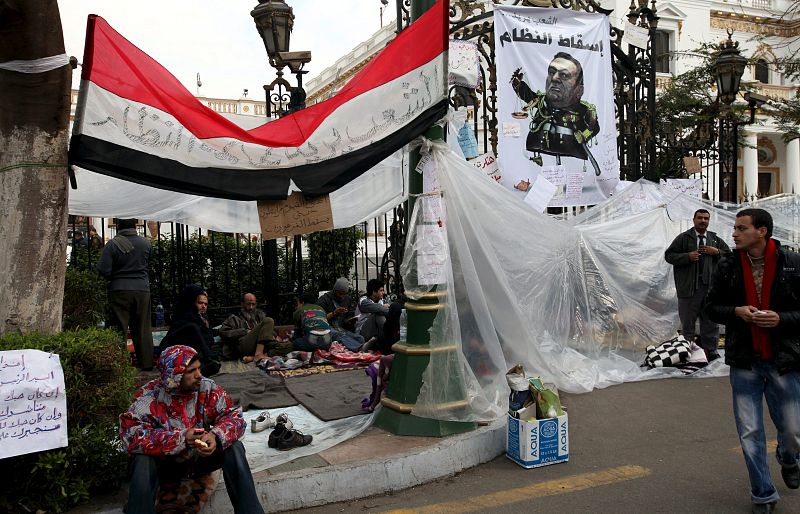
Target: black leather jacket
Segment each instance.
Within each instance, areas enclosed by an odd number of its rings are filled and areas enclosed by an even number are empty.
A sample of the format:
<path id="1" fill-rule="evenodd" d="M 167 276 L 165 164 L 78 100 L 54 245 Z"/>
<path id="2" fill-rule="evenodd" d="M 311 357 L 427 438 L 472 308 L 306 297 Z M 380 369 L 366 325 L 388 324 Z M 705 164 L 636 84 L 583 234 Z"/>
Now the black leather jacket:
<path id="1" fill-rule="evenodd" d="M 735 368 L 750 369 L 755 356 L 752 341 L 750 325 L 734 314 L 735 307 L 748 305 L 743 277 L 743 270 L 739 255 L 742 250 L 734 250 L 732 254 L 721 260 L 713 274 L 706 301 L 705 312 L 712 321 L 725 325 L 725 363 Z M 782 249 L 779 242 L 775 241 L 778 251 L 776 275 L 771 288 L 769 309 L 779 313 L 780 321 L 777 327 L 770 329 L 770 341 L 772 345 L 775 362 L 781 374 L 794 370 L 800 370 L 800 255 Z"/>

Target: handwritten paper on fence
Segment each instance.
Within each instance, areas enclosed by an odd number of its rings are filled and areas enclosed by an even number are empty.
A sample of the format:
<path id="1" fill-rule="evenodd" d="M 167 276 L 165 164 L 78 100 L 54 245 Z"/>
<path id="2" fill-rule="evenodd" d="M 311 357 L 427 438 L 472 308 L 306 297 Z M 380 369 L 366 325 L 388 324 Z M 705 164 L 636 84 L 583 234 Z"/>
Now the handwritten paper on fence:
<path id="1" fill-rule="evenodd" d="M 16 350 L 14 351 L 0 351 L 0 459 L 8 457 L 68 446 L 65 382 L 59 356 L 35 350 Z"/>
<path id="2" fill-rule="evenodd" d="M 300 193 L 292 193 L 286 200 L 270 201 L 258 201 L 258 211 L 262 234 L 262 239 L 267 240 L 293 235 L 299 235 L 333 228 L 333 221 L 330 200 L 328 195 L 307 199 Z"/>

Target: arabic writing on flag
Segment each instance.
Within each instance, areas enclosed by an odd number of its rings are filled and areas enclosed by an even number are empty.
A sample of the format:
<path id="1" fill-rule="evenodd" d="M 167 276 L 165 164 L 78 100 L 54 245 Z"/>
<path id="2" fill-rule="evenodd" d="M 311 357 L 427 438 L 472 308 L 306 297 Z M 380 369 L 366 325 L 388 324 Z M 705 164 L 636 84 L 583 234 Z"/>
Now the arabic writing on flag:
<path id="1" fill-rule="evenodd" d="M 447 107 L 447 2 L 441 1 L 405 30 L 330 99 L 248 131 L 201 104 L 174 76 L 96 15 L 89 16 L 80 92 L 70 147 L 70 165 L 141 184 L 187 193 L 239 200 L 276 200 L 286 198 L 291 180 L 306 195 L 323 195 L 342 187 L 415 138 L 443 116 Z"/>

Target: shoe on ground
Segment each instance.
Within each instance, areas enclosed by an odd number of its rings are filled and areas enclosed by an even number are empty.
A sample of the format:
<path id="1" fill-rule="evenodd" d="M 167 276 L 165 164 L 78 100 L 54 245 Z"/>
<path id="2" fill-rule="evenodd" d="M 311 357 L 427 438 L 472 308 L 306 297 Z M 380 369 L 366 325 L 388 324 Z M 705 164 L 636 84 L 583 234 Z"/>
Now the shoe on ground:
<path id="1" fill-rule="evenodd" d="M 263 411 L 255 418 L 251 420 L 251 432 L 256 433 L 263 431 L 276 425 L 276 420 L 271 417 L 267 411 Z"/>
<path id="2" fill-rule="evenodd" d="M 270 434 L 268 440 L 268 447 L 273 448 L 277 448 L 277 442 L 284 434 L 287 430 L 284 424 L 281 423 L 276 425 L 274 430 Z"/>
<path id="3" fill-rule="evenodd" d="M 276 442 L 276 448 L 282 451 L 289 450 L 298 447 L 305 446 L 311 443 L 313 439 L 313 436 L 303 434 L 297 430 L 285 429 L 280 437 Z"/>
<path id="4" fill-rule="evenodd" d="M 288 415 L 285 413 L 281 413 L 275 418 L 276 425 L 281 424 L 288 430 L 290 430 L 293 428 L 293 424 L 291 420 L 289 420 Z"/>
<path id="5" fill-rule="evenodd" d="M 752 514 L 769 514 L 775 511 L 776 502 L 770 502 L 772 503 L 757 504 L 753 504 L 752 509 Z"/>

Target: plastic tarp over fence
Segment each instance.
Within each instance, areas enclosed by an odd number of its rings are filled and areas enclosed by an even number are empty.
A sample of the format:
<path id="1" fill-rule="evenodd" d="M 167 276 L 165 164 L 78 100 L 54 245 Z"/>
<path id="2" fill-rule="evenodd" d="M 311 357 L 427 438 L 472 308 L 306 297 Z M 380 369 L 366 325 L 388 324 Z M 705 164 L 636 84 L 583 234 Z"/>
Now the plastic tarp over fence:
<path id="1" fill-rule="evenodd" d="M 423 385 L 413 413 L 424 417 L 455 420 L 484 420 L 500 417 L 507 407 L 507 387 L 504 374 L 512 366 L 521 362 L 529 374 L 538 375 L 567 392 L 586 392 L 627 381 L 682 375 L 678 369 L 641 369 L 645 346 L 673 337 L 679 325 L 672 267 L 663 260 L 664 251 L 677 234 L 690 227 L 693 211 L 702 207 L 711 211 L 711 228 L 730 243 L 735 205 L 721 208 L 641 182 L 633 184 L 619 196 L 591 210 L 574 225 L 538 213 L 440 144 L 432 148 L 443 193 L 446 259 L 444 284 L 438 287 L 447 290 L 447 307 L 439 311 L 431 331 L 431 346 L 458 345 L 458 352 L 434 351 L 423 377 Z M 431 290 L 428 286 L 412 286 L 417 283 L 418 257 L 431 251 L 430 231 L 420 230 L 417 221 L 432 197 L 422 196 L 415 208 L 402 270 L 408 294 L 414 295 Z M 462 410 L 441 410 L 438 406 L 452 401 L 453 383 L 461 381 L 470 407 Z M 720 376 L 728 372 L 720 358 L 694 376 Z M 790 236 L 792 231 L 778 226 L 775 237 Z M 632 207 L 631 196 L 642 201 Z"/>

